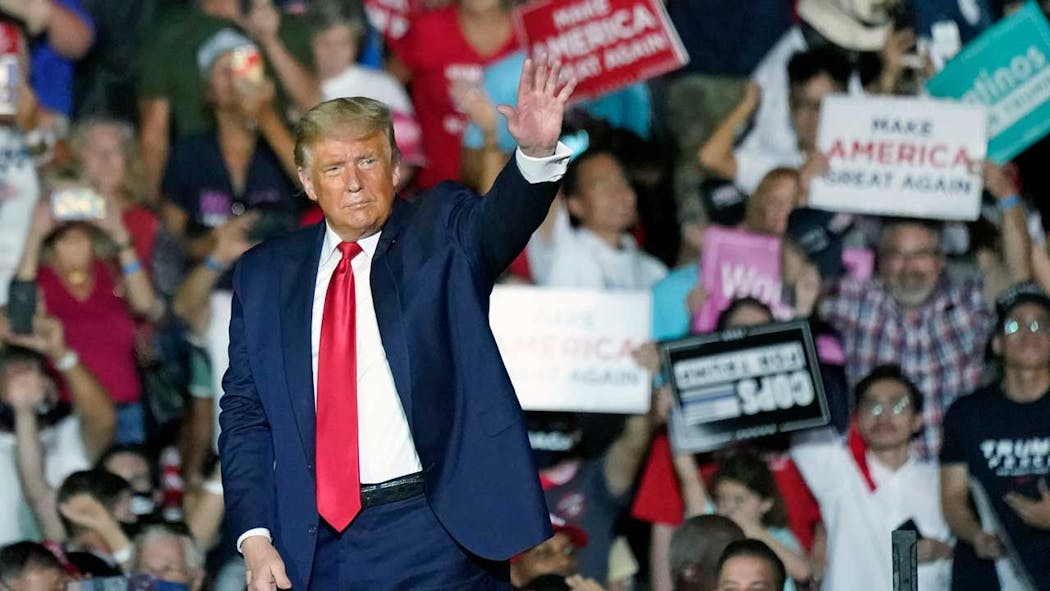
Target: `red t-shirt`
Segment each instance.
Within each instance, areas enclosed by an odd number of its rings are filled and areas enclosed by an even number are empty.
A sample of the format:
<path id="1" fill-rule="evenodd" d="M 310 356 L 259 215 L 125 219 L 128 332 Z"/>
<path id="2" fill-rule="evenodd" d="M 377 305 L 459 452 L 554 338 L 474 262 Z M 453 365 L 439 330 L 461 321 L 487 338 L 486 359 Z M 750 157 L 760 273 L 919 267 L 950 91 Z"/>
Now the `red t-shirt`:
<path id="1" fill-rule="evenodd" d="M 40 268 L 37 279 L 38 285 L 42 292 L 47 312 L 61 321 L 67 345 L 77 353 L 85 367 L 91 370 L 116 403 L 132 403 L 140 400 L 141 388 L 135 360 L 135 329 L 132 316 L 124 299 L 119 295 L 110 270 L 101 262 L 96 261 L 94 268 L 94 288 L 86 300 L 80 301 L 71 294 L 54 271 L 46 266 Z M 68 396 L 63 387 L 62 397 Z"/>
<path id="2" fill-rule="evenodd" d="M 685 509 L 673 463 L 671 447 L 666 432 L 655 436 L 632 509 L 632 516 L 645 522 L 678 525 L 683 521 Z M 803 547 L 808 550 L 812 546 L 814 527 L 821 519 L 819 507 L 794 464 L 787 456 L 779 456 L 768 462 L 787 511 L 788 525 Z M 711 462 L 700 465 L 700 476 L 706 482 L 710 482 L 715 472 L 716 464 Z"/>
<path id="3" fill-rule="evenodd" d="M 483 77 L 483 67 L 504 57 L 518 48 L 514 35 L 510 35 L 502 47 L 491 55 L 481 56 L 467 40 L 459 24 L 455 5 L 422 15 L 413 22 L 405 36 L 391 48 L 412 73 L 412 98 L 422 133 L 423 149 L 428 164 L 418 173 L 417 182 L 420 187 L 426 188 L 445 180 L 460 178 L 460 159 L 463 133 L 468 119 L 454 107 L 450 91 L 453 82 L 459 80 L 481 84 Z"/>
<path id="4" fill-rule="evenodd" d="M 122 214 L 122 220 L 129 233 L 133 247 L 139 260 L 149 274 L 151 274 L 151 262 L 159 224 L 157 216 L 150 210 L 142 206 L 137 205 L 126 208 Z"/>

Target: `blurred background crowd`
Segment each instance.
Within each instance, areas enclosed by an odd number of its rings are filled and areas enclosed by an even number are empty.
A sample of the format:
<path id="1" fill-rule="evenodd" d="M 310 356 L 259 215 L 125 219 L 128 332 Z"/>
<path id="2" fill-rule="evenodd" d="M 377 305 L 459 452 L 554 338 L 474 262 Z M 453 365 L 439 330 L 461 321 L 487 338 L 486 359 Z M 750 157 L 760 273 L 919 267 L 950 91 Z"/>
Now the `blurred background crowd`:
<path id="1" fill-rule="evenodd" d="M 665 432 L 670 394 L 659 386 L 649 415 L 526 413 L 556 536 L 512 561 L 512 582 L 521 589 L 695 590 L 734 589 L 886 590 L 892 588 L 889 535 L 901 526 L 918 532 L 919 589 L 1050 589 L 1050 297 L 1050 259 L 1044 225 L 1050 140 L 1038 141 L 1005 166 L 985 164 L 982 216 L 972 224 L 848 215 L 807 208 L 808 186 L 828 165 L 815 147 L 822 100 L 829 94 L 916 95 L 950 57 L 1023 3 L 1007 0 L 665 0 L 664 4 L 691 60 L 677 71 L 572 105 L 563 139 L 576 152 L 550 216 L 502 281 L 552 287 L 652 291 L 653 342 L 686 337 L 708 295 L 697 267 L 706 230 L 716 225 L 780 239 L 786 317 L 802 318 L 837 346 L 821 360 L 832 424 L 797 435 L 764 438 L 705 454 L 674 454 Z M 258 242 L 322 218 L 300 189 L 292 152 L 296 117 L 322 100 L 365 95 L 390 105 L 401 159 L 401 198 L 410 199 L 447 178 L 485 193 L 515 148 L 495 105 L 512 101 L 523 57 L 506 0 L 0 0 L 0 303 L 7 302 L 0 326 L 0 590 L 103 588 L 244 589 L 244 569 L 223 522 L 223 489 L 214 448 L 232 265 Z M 747 297 L 720 313 L 720 329 L 770 323 L 775 311 Z M 873 276 L 849 277 L 841 262 L 846 247 L 875 253 Z M 651 344 L 636 351 L 637 362 L 660 375 L 660 359 Z"/>

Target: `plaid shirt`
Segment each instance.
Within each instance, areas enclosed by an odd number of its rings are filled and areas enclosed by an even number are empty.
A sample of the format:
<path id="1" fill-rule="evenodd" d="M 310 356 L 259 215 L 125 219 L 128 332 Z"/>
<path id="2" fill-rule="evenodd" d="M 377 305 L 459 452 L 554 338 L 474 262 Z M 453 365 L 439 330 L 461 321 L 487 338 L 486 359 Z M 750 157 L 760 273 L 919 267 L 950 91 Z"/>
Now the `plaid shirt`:
<path id="1" fill-rule="evenodd" d="M 896 363 L 924 394 L 924 432 L 916 451 L 924 457 L 936 457 L 941 446 L 943 413 L 954 400 L 975 390 L 980 386 L 986 345 L 993 326 L 993 317 L 986 305 L 980 280 L 955 281 L 945 278 L 930 299 L 913 313 L 903 311 L 878 280 L 847 280 L 840 282 L 838 292 L 823 299 L 820 310 L 820 315 L 840 333 L 846 356 L 846 373 L 851 388 L 879 364 Z"/>

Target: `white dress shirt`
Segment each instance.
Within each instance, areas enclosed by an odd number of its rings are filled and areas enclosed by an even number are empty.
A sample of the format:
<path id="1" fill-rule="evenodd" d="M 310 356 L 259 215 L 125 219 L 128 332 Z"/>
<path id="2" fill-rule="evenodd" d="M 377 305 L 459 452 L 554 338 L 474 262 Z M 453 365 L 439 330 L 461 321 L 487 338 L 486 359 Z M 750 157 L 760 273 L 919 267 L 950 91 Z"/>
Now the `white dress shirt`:
<path id="1" fill-rule="evenodd" d="M 817 501 L 827 529 L 827 559 L 822 591 L 853 591 L 859 589 L 892 589 L 892 531 L 911 518 L 923 536 L 951 544 L 952 535 L 940 509 L 939 466 L 934 462 L 921 461 L 913 457 L 895 471 L 883 465 L 868 451 L 867 461 L 876 489 L 871 491 L 845 442 L 828 429 L 798 435 L 791 449 L 791 456 Z M 951 560 L 942 559 L 918 565 L 918 590 L 923 591 L 947 591 L 950 585 Z"/>
<path id="2" fill-rule="evenodd" d="M 358 241 L 363 251 L 352 260 L 355 290 L 358 424 L 360 480 L 364 484 L 378 483 L 421 471 L 421 465 L 380 336 L 369 280 L 374 252 L 382 232 Z M 342 239 L 327 225 L 316 277 L 311 327 L 311 339 L 314 397 L 316 403 L 317 367 L 324 302 L 331 277 L 341 258 L 337 248 Z M 516 163 L 523 177 L 530 183 L 557 181 L 565 174 L 571 150 L 559 141 L 555 154 L 545 158 L 530 158 L 517 149 Z M 237 541 L 238 551 L 246 538 L 253 535 L 263 535 L 272 540 L 269 529 L 253 528 L 242 534 Z"/>

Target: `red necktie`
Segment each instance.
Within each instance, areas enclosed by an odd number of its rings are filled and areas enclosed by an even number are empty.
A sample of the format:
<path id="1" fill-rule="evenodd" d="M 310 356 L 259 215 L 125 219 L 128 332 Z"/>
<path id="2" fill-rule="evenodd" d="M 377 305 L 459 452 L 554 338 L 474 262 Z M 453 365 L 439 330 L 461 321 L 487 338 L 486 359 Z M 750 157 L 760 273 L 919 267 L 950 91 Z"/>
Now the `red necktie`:
<path id="1" fill-rule="evenodd" d="M 324 306 L 319 349 L 316 404 L 316 498 L 319 515 L 337 531 L 344 530 L 360 510 L 360 491 L 356 368 L 356 308 L 354 282 L 351 260 L 363 250 L 357 243 L 343 242 L 337 245 L 342 257 L 330 280 Z"/>

